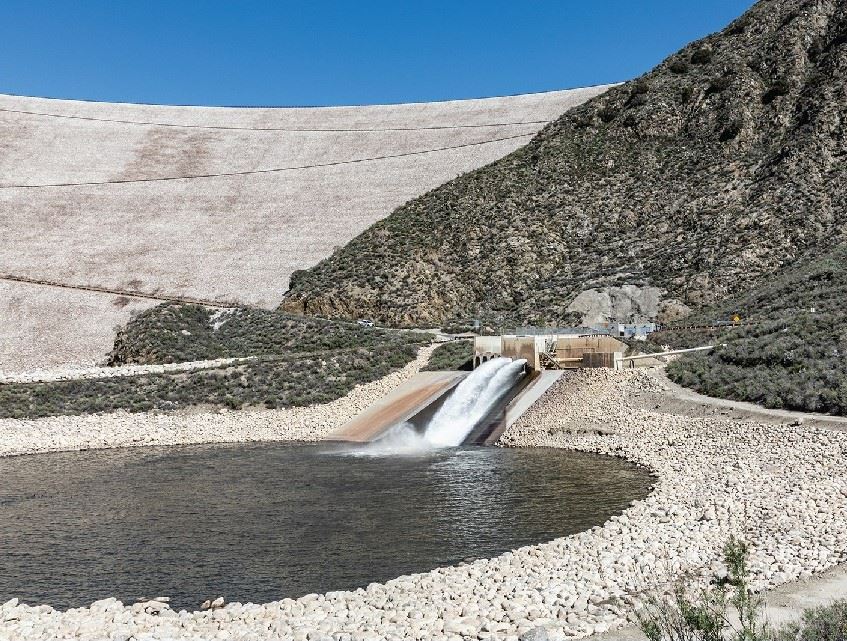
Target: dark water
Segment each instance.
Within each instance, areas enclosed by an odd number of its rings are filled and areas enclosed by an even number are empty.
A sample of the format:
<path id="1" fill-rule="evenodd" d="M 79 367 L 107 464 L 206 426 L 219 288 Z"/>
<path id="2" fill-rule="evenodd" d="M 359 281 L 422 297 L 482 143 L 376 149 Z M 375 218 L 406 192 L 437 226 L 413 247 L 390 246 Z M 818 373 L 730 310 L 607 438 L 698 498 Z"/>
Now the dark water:
<path id="1" fill-rule="evenodd" d="M 203 599 L 223 594 L 229 601 L 262 602 L 314 592 L 360 587 L 372 582 L 498 553 L 583 530 L 601 523 L 647 493 L 652 479 L 642 470 L 614 459 L 581 453 L 540 449 L 463 448 L 417 457 L 360 457 L 345 455 L 345 446 L 284 446 L 267 444 L 112 450 L 0 459 L 0 603 L 15 596 L 28 603 L 48 603 L 58 608 L 77 607 L 111 595 L 126 601 L 170 595 L 174 607 L 196 608 Z"/>

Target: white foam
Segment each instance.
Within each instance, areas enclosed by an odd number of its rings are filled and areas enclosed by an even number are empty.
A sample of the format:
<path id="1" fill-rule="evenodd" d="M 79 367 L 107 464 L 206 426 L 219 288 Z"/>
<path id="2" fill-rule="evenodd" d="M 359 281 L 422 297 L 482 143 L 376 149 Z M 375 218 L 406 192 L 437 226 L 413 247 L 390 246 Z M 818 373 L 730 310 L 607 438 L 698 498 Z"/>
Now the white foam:
<path id="1" fill-rule="evenodd" d="M 524 359 L 497 358 L 485 363 L 478 368 L 458 386 L 428 424 L 423 436 L 433 447 L 452 447 L 460 445 L 476 426 L 522 375 L 526 363 Z"/>

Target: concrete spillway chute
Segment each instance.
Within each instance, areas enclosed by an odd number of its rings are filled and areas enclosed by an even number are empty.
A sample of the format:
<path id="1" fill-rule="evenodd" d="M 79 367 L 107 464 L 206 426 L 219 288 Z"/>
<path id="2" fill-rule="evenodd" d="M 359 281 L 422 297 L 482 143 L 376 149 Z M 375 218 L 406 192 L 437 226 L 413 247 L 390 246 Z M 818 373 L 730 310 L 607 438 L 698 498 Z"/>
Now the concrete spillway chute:
<path id="1" fill-rule="evenodd" d="M 551 371 L 539 372 L 526 368 L 525 362 L 501 358 L 487 363 L 471 374 L 467 372 L 422 372 L 332 434 L 332 439 L 356 442 L 370 442 L 378 440 L 401 426 L 404 430 L 413 432 L 433 447 L 494 443 L 508 426 L 514 423 L 563 373 Z"/>

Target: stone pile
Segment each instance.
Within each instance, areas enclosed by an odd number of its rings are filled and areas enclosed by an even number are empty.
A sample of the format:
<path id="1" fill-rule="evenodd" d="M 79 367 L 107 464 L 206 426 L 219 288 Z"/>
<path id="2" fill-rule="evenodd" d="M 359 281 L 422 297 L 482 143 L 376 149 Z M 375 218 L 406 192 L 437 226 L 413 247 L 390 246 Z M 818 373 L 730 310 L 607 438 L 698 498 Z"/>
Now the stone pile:
<path id="1" fill-rule="evenodd" d="M 713 418 L 696 418 L 641 409 L 629 402 L 638 390 L 659 390 L 662 384 L 643 372 L 583 371 L 560 382 L 502 437 L 503 446 L 572 448 L 627 458 L 654 471 L 658 477 L 652 494 L 598 528 L 546 543 L 521 548 L 494 558 L 395 579 L 350 591 L 315 594 L 261 605 L 232 603 L 211 611 L 175 612 L 162 603 L 125 606 L 111 599 L 64 612 L 11 602 L 0 607 L 0 639 L 293 639 L 297 640 L 470 639 L 509 639 L 546 629 L 552 637 L 581 637 L 623 625 L 644 593 L 666 590 L 683 574 L 702 581 L 724 572 L 720 551 L 730 535 L 742 537 L 752 545 L 751 566 L 755 587 L 765 588 L 815 573 L 847 560 L 847 472 L 847 433 Z"/>

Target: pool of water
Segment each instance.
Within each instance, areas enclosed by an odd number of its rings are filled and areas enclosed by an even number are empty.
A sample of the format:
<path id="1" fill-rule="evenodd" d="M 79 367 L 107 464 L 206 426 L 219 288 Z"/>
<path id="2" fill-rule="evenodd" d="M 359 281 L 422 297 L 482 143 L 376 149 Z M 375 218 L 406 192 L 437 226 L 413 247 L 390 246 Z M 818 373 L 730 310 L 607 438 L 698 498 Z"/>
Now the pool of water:
<path id="1" fill-rule="evenodd" d="M 196 608 L 204 599 L 224 595 L 228 601 L 261 602 L 331 590 L 349 589 L 474 558 L 489 557 L 520 546 L 542 542 L 600 524 L 649 492 L 652 479 L 643 469 L 609 457 L 550 449 L 459 448 L 405 456 L 365 456 L 345 445 L 255 445 L 251 444 L 92 451 L 0 459 L 0 603 L 15 596 L 30 604 L 47 603 L 57 608 L 78 607 L 112 595 L 126 602 L 159 596 L 171 596 L 173 607 Z"/>

